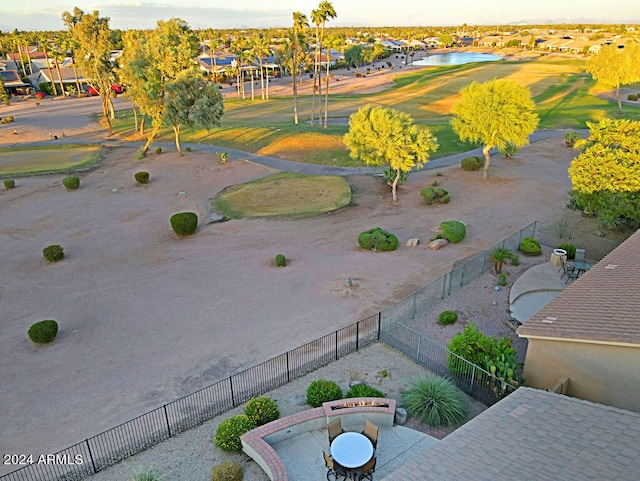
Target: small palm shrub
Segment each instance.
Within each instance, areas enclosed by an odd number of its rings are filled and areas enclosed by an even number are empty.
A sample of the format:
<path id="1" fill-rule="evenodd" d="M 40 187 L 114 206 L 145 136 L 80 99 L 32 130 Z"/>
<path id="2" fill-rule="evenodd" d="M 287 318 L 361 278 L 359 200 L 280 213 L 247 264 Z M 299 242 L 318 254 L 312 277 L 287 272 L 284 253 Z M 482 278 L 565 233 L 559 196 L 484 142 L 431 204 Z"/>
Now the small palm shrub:
<path id="1" fill-rule="evenodd" d="M 216 431 L 214 441 L 217 446 L 224 451 L 240 451 L 242 448 L 240 437 L 245 433 L 250 431 L 256 427 L 255 423 L 250 420 L 248 416 L 244 414 L 240 414 L 226 420 L 219 425 Z"/>
<path id="2" fill-rule="evenodd" d="M 497 285 L 500 286 L 506 286 L 507 284 L 507 277 L 505 273 L 500 273 L 497 278 Z"/>
<path id="3" fill-rule="evenodd" d="M 423 198 L 428 206 L 434 203 L 442 204 L 446 204 L 450 202 L 450 197 L 447 191 L 441 188 L 424 188 L 426 189 L 421 189 L 420 194 Z"/>
<path id="4" fill-rule="evenodd" d="M 558 246 L 558 249 L 562 249 L 566 251 L 567 253 L 567 259 L 571 260 L 575 259 L 576 249 L 574 245 L 566 243 L 567 244 L 562 244 Z"/>
<path id="5" fill-rule="evenodd" d="M 494 270 L 496 274 L 500 274 L 504 263 L 508 259 L 512 258 L 513 255 L 510 249 L 504 246 L 495 249 L 491 254 L 491 258 L 494 262 Z"/>
<path id="6" fill-rule="evenodd" d="M 155 468 L 150 467 L 146 470 L 141 469 L 135 472 L 135 474 L 131 477 L 129 481 L 159 481 L 165 477 L 159 473 Z"/>
<path id="7" fill-rule="evenodd" d="M 170 223 L 175 233 L 180 236 L 184 236 L 189 235 L 194 233 L 197 227 L 198 219 L 196 214 L 191 212 L 181 212 L 173 215 L 170 219 Z"/>
<path id="8" fill-rule="evenodd" d="M 245 406 L 244 411 L 247 416 L 256 426 L 260 426 L 266 424 L 279 418 L 280 414 L 276 401 L 271 398 L 264 396 L 260 396 L 250 400 Z"/>
<path id="9" fill-rule="evenodd" d="M 450 221 L 445 221 L 440 224 L 442 231 L 443 236 L 451 243 L 457 243 L 463 240 L 466 235 L 466 229 L 465 225 L 461 222 L 453 220 L 448 220 Z"/>
<path id="10" fill-rule="evenodd" d="M 476 171 L 483 167 L 485 161 L 484 157 L 480 156 L 469 156 L 471 157 L 466 157 L 461 160 L 461 166 L 463 170 L 472 171 Z"/>
<path id="11" fill-rule="evenodd" d="M 34 323 L 29 329 L 28 334 L 29 338 L 35 343 L 42 344 L 52 342 L 55 338 L 57 334 L 58 330 L 58 323 L 54 320 L 45 320 Z"/>
<path id="12" fill-rule="evenodd" d="M 56 262 L 62 260 L 64 257 L 64 253 L 63 248 L 59 245 L 49 245 L 43 249 L 43 255 L 46 260 L 50 262 Z"/>
<path id="13" fill-rule="evenodd" d="M 275 257 L 274 261 L 276 266 L 278 267 L 282 267 L 286 266 L 286 257 L 282 254 L 277 254 Z"/>
<path id="14" fill-rule="evenodd" d="M 5 179 L 3 182 L 3 184 L 6 190 L 9 190 L 14 188 L 15 186 L 15 180 L 11 179 Z"/>
<path id="15" fill-rule="evenodd" d="M 147 172 L 142 171 L 140 172 L 136 172 L 134 175 L 135 180 L 140 184 L 147 184 L 149 181 L 149 173 Z"/>
<path id="16" fill-rule="evenodd" d="M 365 384 L 359 384 L 350 388 L 347 392 L 345 396 L 346 398 L 369 397 L 384 398 L 386 395 L 379 390 L 375 388 Z"/>
<path id="17" fill-rule="evenodd" d="M 213 472 L 211 479 L 213 481 L 243 481 L 243 471 L 241 466 L 237 463 L 230 461 L 226 461 L 214 467 Z"/>
<path id="18" fill-rule="evenodd" d="M 161 146 L 157 146 L 156 148 L 155 146 L 155 153 L 157 154 L 161 154 L 162 152 L 162 148 Z"/>
<path id="19" fill-rule="evenodd" d="M 360 233 L 358 237 L 358 243 L 363 249 L 381 251 L 392 251 L 397 249 L 398 241 L 397 237 L 395 235 L 381 229 L 378 227 L 367 231 Z"/>
<path id="20" fill-rule="evenodd" d="M 410 416 L 418 419 L 422 422 L 434 427 L 458 425 L 466 419 L 466 409 L 464 399 L 460 391 L 448 380 L 444 378 L 422 378 L 413 382 L 402 394 L 402 403 Z"/>
<path id="21" fill-rule="evenodd" d="M 454 324 L 457 321 L 458 317 L 457 313 L 455 311 L 445 310 L 439 314 L 439 321 L 438 319 L 439 324 L 446 325 Z"/>
<path id="22" fill-rule="evenodd" d="M 519 248 L 522 253 L 532 256 L 536 256 L 541 254 L 541 248 L 540 244 L 538 240 L 534 238 L 525 238 L 521 240 Z"/>
<path id="23" fill-rule="evenodd" d="M 79 188 L 80 182 L 79 178 L 75 176 L 70 176 L 65 178 L 61 181 L 67 190 L 76 190 Z"/>
<path id="24" fill-rule="evenodd" d="M 341 399 L 343 395 L 341 388 L 333 381 L 321 379 L 311 382 L 307 390 L 307 403 L 313 407 L 320 407 L 322 403 Z"/>

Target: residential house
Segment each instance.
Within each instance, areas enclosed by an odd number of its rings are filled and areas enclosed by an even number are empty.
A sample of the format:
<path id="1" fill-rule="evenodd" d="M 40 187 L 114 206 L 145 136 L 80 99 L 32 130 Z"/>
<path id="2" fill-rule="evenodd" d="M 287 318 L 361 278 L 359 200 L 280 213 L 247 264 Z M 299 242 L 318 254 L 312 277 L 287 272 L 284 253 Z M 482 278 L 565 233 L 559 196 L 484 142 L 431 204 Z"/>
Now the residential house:
<path id="1" fill-rule="evenodd" d="M 13 95 L 20 95 L 29 94 L 31 84 L 23 82 L 16 70 L 0 70 L 0 76 L 2 76 L 4 83 L 4 87 L 8 94 Z"/>
<path id="2" fill-rule="evenodd" d="M 63 90 L 67 92 L 71 90 L 73 91 L 77 89 L 77 84 L 79 84 L 81 91 L 87 90 L 87 81 L 83 76 L 80 70 L 77 70 L 77 83 L 76 80 L 76 71 L 71 67 L 59 67 L 60 75 L 62 79 Z M 48 68 L 44 68 L 28 76 L 33 86 L 39 89 L 39 85 L 44 82 L 50 82 L 55 83 L 57 89 L 59 90 L 60 82 L 60 78 L 58 75 L 58 70 L 52 66 L 50 73 Z M 53 79 L 49 78 L 51 72 Z"/>

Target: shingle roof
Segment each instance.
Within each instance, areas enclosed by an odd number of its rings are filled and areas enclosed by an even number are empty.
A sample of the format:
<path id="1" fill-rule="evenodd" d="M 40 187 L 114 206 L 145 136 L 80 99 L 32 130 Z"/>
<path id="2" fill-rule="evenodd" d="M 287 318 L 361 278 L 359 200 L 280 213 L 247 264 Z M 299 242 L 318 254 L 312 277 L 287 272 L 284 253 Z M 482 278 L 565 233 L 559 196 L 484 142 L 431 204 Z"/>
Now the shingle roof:
<path id="1" fill-rule="evenodd" d="M 517 334 L 522 337 L 538 337 L 567 339 L 598 342 L 608 342 L 632 344 L 640 344 L 640 231 L 638 231 L 577 280 L 517 329 Z"/>
<path id="2" fill-rule="evenodd" d="M 445 481 L 496 481 L 561 480 L 565 481 L 640 480 L 640 414 L 530 388 L 521 388 L 479 415 L 435 445 L 431 446 L 386 477 L 382 481 L 430 480 Z"/>

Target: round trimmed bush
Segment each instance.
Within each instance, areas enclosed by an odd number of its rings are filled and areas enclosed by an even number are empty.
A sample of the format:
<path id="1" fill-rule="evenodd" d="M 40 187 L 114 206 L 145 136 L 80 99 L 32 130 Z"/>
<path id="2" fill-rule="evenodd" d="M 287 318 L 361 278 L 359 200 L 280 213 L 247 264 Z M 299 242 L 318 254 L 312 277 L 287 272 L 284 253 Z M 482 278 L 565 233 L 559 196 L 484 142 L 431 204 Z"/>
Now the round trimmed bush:
<path id="1" fill-rule="evenodd" d="M 457 313 L 454 311 L 447 310 L 440 313 L 438 323 L 444 325 L 448 325 L 453 324 L 457 321 L 458 317 Z"/>
<path id="2" fill-rule="evenodd" d="M 386 396 L 381 391 L 375 388 L 365 384 L 359 384 L 350 388 L 347 392 L 345 396 L 347 398 L 368 397 L 383 398 Z"/>
<path id="3" fill-rule="evenodd" d="M 15 180 L 11 179 L 5 179 L 4 181 L 3 179 L 3 184 L 6 190 L 9 190 L 14 188 L 15 186 Z"/>
<path id="4" fill-rule="evenodd" d="M 248 416 L 244 414 L 240 414 L 224 421 L 217 428 L 214 441 L 217 446 L 224 451 L 240 451 L 242 448 L 240 437 L 245 433 L 250 431 L 256 427 L 255 423 L 250 420 Z"/>
<path id="5" fill-rule="evenodd" d="M 466 235 L 466 229 L 465 225 L 461 222 L 454 220 L 448 220 L 450 221 L 445 221 L 440 224 L 442 231 L 443 235 L 449 242 L 453 243 L 457 243 L 463 240 Z"/>
<path id="6" fill-rule="evenodd" d="M 538 240 L 534 238 L 526 238 L 522 239 L 519 247 L 520 251 L 527 255 L 536 256 L 541 254 L 541 248 L 540 244 Z"/>
<path id="7" fill-rule="evenodd" d="M 472 171 L 476 171 L 483 167 L 485 161 L 484 157 L 480 156 L 469 156 L 471 157 L 466 157 L 461 160 L 461 166 L 463 170 Z"/>
<path id="8" fill-rule="evenodd" d="M 635 94 L 629 94 L 627 98 L 628 100 L 633 101 L 637 101 L 639 97 Z"/>
<path id="9" fill-rule="evenodd" d="M 142 171 L 140 172 L 136 172 L 134 175 L 135 180 L 140 184 L 147 184 L 149 181 L 149 173 L 147 172 Z"/>
<path id="10" fill-rule="evenodd" d="M 460 391 L 447 379 L 438 377 L 429 379 L 424 378 L 414 381 L 402 394 L 402 403 L 410 416 L 418 419 L 422 422 L 434 427 L 457 425 L 463 422 L 466 417 L 466 409 L 463 397 Z"/>
<path id="11" fill-rule="evenodd" d="M 504 273 L 500 273 L 497 278 L 497 285 L 500 286 L 506 286 L 507 284 L 507 275 Z"/>
<path id="12" fill-rule="evenodd" d="M 64 257 L 64 253 L 63 248 L 59 245 L 49 245 L 43 249 L 43 255 L 46 260 L 50 262 L 56 262 L 62 260 Z"/>
<path id="13" fill-rule="evenodd" d="M 434 203 L 445 204 L 450 201 L 450 197 L 447 191 L 441 188 L 424 188 L 426 189 L 421 189 L 420 194 L 423 198 L 428 206 Z"/>
<path id="14" fill-rule="evenodd" d="M 275 262 L 275 266 L 279 267 L 283 267 L 286 266 L 286 259 L 284 255 L 282 254 L 276 254 L 274 262 Z"/>
<path id="15" fill-rule="evenodd" d="M 174 214 L 170 219 L 170 223 L 172 228 L 176 234 L 180 236 L 184 236 L 189 235 L 194 233 L 197 227 L 198 222 L 198 218 L 196 214 L 192 212 L 183 212 Z"/>
<path id="16" fill-rule="evenodd" d="M 562 244 L 558 246 L 558 249 L 562 249 L 566 251 L 567 253 L 567 259 L 571 260 L 575 259 L 576 248 L 574 245 L 570 244 L 566 243 L 568 244 Z"/>
<path id="17" fill-rule="evenodd" d="M 256 426 L 260 426 L 266 424 L 279 418 L 280 414 L 276 401 L 266 396 L 260 396 L 250 400 L 245 406 L 244 411 L 247 416 Z"/>
<path id="18" fill-rule="evenodd" d="M 156 147 L 155 148 L 155 153 L 157 154 L 161 154 L 162 152 L 162 147 L 158 146 Z"/>
<path id="19" fill-rule="evenodd" d="M 65 178 L 61 181 L 67 190 L 76 190 L 79 188 L 80 182 L 79 178 L 75 176 L 70 176 Z"/>
<path id="20" fill-rule="evenodd" d="M 28 333 L 29 338 L 35 343 L 41 344 L 48 343 L 52 342 L 55 338 L 57 334 L 58 330 L 58 323 L 54 320 L 44 320 L 35 323 L 29 328 Z"/>
<path id="21" fill-rule="evenodd" d="M 214 467 L 213 472 L 211 479 L 213 481 L 243 481 L 243 471 L 241 466 L 237 463 L 230 461 L 226 461 Z"/>
<path id="22" fill-rule="evenodd" d="M 341 388 L 333 381 L 321 379 L 312 382 L 307 389 L 307 403 L 313 407 L 320 407 L 322 403 L 341 399 L 343 395 Z"/>
<path id="23" fill-rule="evenodd" d="M 397 249 L 398 241 L 397 237 L 395 235 L 381 229 L 378 227 L 367 231 L 360 233 L 358 237 L 358 243 L 363 249 L 381 251 L 392 251 Z"/>
<path id="24" fill-rule="evenodd" d="M 14 122 L 14 118 L 13 116 L 9 116 L 5 119 L 10 123 Z"/>

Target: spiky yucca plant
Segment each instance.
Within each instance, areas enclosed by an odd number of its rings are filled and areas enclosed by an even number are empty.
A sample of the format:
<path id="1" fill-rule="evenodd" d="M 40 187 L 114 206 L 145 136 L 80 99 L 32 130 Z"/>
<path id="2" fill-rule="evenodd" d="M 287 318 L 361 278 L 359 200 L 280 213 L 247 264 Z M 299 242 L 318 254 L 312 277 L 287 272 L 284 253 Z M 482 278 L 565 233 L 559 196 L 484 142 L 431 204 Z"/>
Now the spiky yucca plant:
<path id="1" fill-rule="evenodd" d="M 448 380 L 444 378 L 420 378 L 413 382 L 402 394 L 402 403 L 410 416 L 418 419 L 422 422 L 434 427 L 457 425 L 463 422 L 466 417 L 466 408 L 461 392 Z"/>

